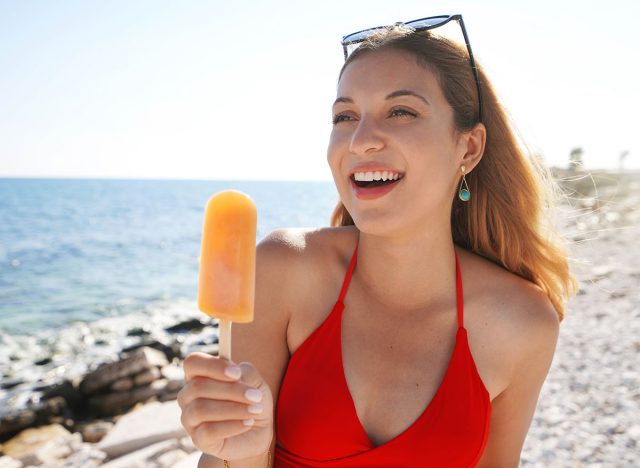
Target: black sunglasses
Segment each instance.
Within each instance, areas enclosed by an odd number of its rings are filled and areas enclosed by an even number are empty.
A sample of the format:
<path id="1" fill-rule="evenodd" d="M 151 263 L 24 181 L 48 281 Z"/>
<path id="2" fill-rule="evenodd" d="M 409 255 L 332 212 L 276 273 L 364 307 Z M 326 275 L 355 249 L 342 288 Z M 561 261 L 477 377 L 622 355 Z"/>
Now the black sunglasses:
<path id="1" fill-rule="evenodd" d="M 418 32 L 436 28 L 444 25 L 453 20 L 457 21 L 461 28 L 467 49 L 473 74 L 476 82 L 478 96 L 479 110 L 479 122 L 482 122 L 482 102 L 481 93 L 477 69 L 468 37 L 461 14 L 445 15 L 433 16 L 410 21 L 405 23 L 397 22 L 396 25 L 401 25 L 406 26 Z M 355 32 L 343 37 L 341 43 L 343 47 L 345 62 L 348 57 L 348 46 L 362 42 L 372 35 L 377 31 L 387 28 L 387 26 L 379 26 Z"/>

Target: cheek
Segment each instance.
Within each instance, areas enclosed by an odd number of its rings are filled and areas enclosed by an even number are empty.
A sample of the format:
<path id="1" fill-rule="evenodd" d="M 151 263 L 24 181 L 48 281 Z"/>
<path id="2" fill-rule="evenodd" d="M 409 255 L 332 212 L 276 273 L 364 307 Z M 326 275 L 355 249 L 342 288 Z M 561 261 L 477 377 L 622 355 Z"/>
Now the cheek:
<path id="1" fill-rule="evenodd" d="M 327 149 L 327 161 L 334 176 L 334 179 L 340 171 L 340 155 L 339 146 L 332 132 Z"/>

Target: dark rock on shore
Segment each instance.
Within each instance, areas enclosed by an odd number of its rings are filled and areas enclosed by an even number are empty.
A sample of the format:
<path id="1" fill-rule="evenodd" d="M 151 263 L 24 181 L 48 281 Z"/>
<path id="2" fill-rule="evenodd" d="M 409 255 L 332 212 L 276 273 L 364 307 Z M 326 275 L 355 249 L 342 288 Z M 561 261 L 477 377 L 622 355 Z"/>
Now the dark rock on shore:
<path id="1" fill-rule="evenodd" d="M 53 397 L 29 408 L 15 411 L 4 416 L 0 421 L 0 441 L 26 428 L 36 425 L 46 424 L 50 421 L 52 417 L 64 415 L 67 404 L 63 397 Z"/>
<path id="2" fill-rule="evenodd" d="M 180 346 L 178 342 L 171 343 L 151 338 L 145 338 L 141 341 L 128 347 L 123 348 L 121 354 L 123 355 L 144 347 L 152 348 L 162 352 L 169 361 L 173 360 L 175 358 L 180 356 Z"/>
<path id="3" fill-rule="evenodd" d="M 168 364 L 166 357 L 163 352 L 147 347 L 143 347 L 133 352 L 126 358 L 117 362 L 103 365 L 85 376 L 80 385 L 80 390 L 85 394 L 89 395 L 94 393 L 121 378 L 137 374 L 154 366 L 162 366 Z"/>
<path id="4" fill-rule="evenodd" d="M 149 335 L 151 334 L 150 330 L 146 327 L 136 327 L 132 329 L 131 329 L 127 332 L 127 336 L 144 336 Z"/>
<path id="5" fill-rule="evenodd" d="M 189 320 L 183 321 L 172 326 L 165 328 L 165 331 L 172 333 L 181 333 L 199 330 L 203 329 L 205 326 L 209 325 L 209 323 L 200 319 L 194 318 Z M 217 326 L 217 322 L 214 326 Z"/>
<path id="6" fill-rule="evenodd" d="M 52 362 L 52 358 L 50 357 L 47 357 L 43 358 L 34 362 L 35 365 L 38 366 L 43 366 L 51 363 Z"/>
<path id="7" fill-rule="evenodd" d="M 10 389 L 15 387 L 25 382 L 24 379 L 17 377 L 18 378 L 3 379 L 3 380 L 0 384 L 0 388 L 3 389 Z"/>

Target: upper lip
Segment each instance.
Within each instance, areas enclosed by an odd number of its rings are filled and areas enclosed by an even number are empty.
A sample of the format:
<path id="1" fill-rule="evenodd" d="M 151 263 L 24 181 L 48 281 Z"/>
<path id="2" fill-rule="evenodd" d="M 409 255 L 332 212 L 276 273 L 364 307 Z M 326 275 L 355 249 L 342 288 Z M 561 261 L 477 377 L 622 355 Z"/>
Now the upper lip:
<path id="1" fill-rule="evenodd" d="M 384 172 L 384 171 L 396 173 L 401 175 L 405 174 L 401 171 L 391 167 L 379 164 L 364 164 L 351 169 L 349 176 L 353 176 L 356 172 Z"/>

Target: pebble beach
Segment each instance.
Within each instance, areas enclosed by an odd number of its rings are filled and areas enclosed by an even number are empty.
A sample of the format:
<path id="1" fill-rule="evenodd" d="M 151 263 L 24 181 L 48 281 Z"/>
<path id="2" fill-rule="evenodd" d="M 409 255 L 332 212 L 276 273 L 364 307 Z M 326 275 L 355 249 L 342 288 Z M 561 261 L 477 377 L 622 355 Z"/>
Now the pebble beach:
<path id="1" fill-rule="evenodd" d="M 602 468 L 640 466 L 640 331 L 640 184 L 639 173 L 621 176 L 613 174 L 573 175 L 565 173 L 563 177 L 576 180 L 567 183 L 569 199 L 562 210 L 565 215 L 563 231 L 570 241 L 572 268 L 580 283 L 578 295 L 570 302 L 561 327 L 556 353 L 547 379 L 541 391 L 537 409 L 522 452 L 521 466 L 532 467 Z"/>
<path id="2" fill-rule="evenodd" d="M 31 335 L 0 334 L 0 468 L 31 466 L 89 467 L 94 466 L 196 467 L 198 454 L 180 426 L 175 396 L 182 383 L 181 362 L 188 353 L 199 350 L 217 354 L 217 323 L 203 317 L 191 300 L 163 309 L 162 304 L 119 317 L 110 317 L 85 323 L 76 323 L 59 331 L 42 330 Z M 571 267 L 581 286 L 578 294 L 568 305 L 553 363 L 540 395 L 538 406 L 521 455 L 521 467 L 631 467 L 640 465 L 640 371 L 638 367 L 640 346 L 640 173 L 607 171 L 575 172 L 556 170 L 566 196 L 556 216 L 570 247 Z M 161 421 L 152 433 L 139 419 Z M 100 377 L 101 385 L 87 385 Z"/>

